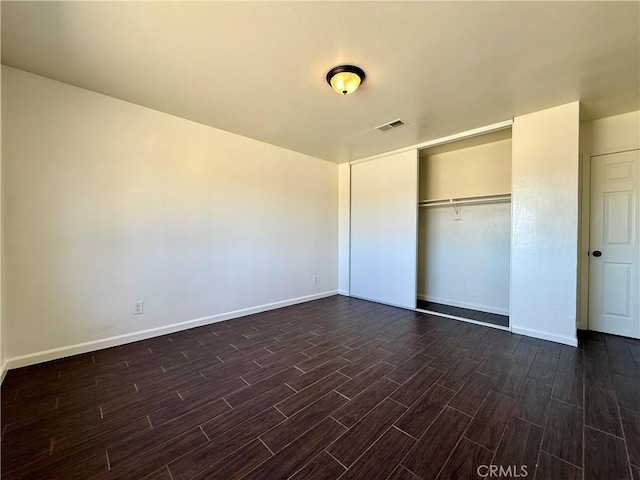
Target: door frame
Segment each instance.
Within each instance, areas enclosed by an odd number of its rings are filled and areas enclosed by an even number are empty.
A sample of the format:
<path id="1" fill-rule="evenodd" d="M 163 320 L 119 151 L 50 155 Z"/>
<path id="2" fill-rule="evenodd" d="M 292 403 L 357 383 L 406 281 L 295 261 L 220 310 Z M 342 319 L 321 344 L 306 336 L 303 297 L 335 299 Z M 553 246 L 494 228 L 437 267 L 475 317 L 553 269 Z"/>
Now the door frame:
<path id="1" fill-rule="evenodd" d="M 608 155 L 636 151 L 640 151 L 640 145 L 636 146 L 627 146 L 616 148 L 612 148 L 582 154 L 580 169 L 580 182 L 581 186 L 580 191 L 581 198 L 579 204 L 581 211 L 579 215 L 579 251 L 580 257 L 578 260 L 579 293 L 578 315 L 577 328 L 581 330 L 590 330 L 589 320 L 590 316 L 589 308 L 590 302 L 590 271 L 591 267 L 590 256 L 591 196 L 591 166 L 593 158 Z"/>

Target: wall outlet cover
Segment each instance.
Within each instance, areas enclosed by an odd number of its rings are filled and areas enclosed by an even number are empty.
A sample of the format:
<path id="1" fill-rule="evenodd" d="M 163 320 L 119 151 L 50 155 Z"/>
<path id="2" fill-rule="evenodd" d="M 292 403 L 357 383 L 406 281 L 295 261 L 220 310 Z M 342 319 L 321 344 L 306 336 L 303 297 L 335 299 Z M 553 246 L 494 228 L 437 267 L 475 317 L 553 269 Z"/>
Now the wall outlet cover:
<path id="1" fill-rule="evenodd" d="M 143 312 L 143 301 L 138 301 L 134 302 L 133 310 L 133 314 L 135 315 L 142 314 Z"/>

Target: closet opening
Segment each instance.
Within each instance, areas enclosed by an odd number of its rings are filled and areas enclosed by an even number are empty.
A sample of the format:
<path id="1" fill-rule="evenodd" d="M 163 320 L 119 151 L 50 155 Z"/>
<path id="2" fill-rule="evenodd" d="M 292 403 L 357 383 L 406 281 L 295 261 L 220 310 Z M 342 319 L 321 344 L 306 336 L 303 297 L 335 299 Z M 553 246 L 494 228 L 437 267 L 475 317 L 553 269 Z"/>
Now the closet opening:
<path id="1" fill-rule="evenodd" d="M 509 330 L 511 210 L 511 129 L 506 129 L 420 150 L 419 155 L 417 287 L 417 310 L 433 314 Z"/>

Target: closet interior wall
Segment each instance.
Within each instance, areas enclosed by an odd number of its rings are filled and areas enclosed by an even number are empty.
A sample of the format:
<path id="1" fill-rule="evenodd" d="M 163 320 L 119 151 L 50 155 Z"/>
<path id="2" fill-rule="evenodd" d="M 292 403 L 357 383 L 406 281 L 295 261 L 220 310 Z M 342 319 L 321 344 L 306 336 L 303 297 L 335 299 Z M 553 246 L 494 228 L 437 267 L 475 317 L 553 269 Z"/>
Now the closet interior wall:
<path id="1" fill-rule="evenodd" d="M 501 315 L 509 316 L 511 204 L 511 129 L 500 131 L 422 150 L 419 159 L 419 205 L 417 298 L 419 306 L 424 301 Z"/>

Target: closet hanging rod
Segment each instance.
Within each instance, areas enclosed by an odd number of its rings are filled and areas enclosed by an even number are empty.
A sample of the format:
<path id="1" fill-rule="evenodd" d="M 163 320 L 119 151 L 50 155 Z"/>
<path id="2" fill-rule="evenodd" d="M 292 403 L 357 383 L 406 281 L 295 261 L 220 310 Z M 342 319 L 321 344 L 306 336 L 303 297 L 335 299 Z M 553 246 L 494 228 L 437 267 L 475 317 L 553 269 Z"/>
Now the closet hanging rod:
<path id="1" fill-rule="evenodd" d="M 495 203 L 510 202 L 511 198 L 511 193 L 503 193 L 501 194 L 493 194 L 464 197 L 459 197 L 444 199 L 422 200 L 417 203 L 421 207 L 426 207 L 447 206 L 471 204 L 484 204 Z"/>

